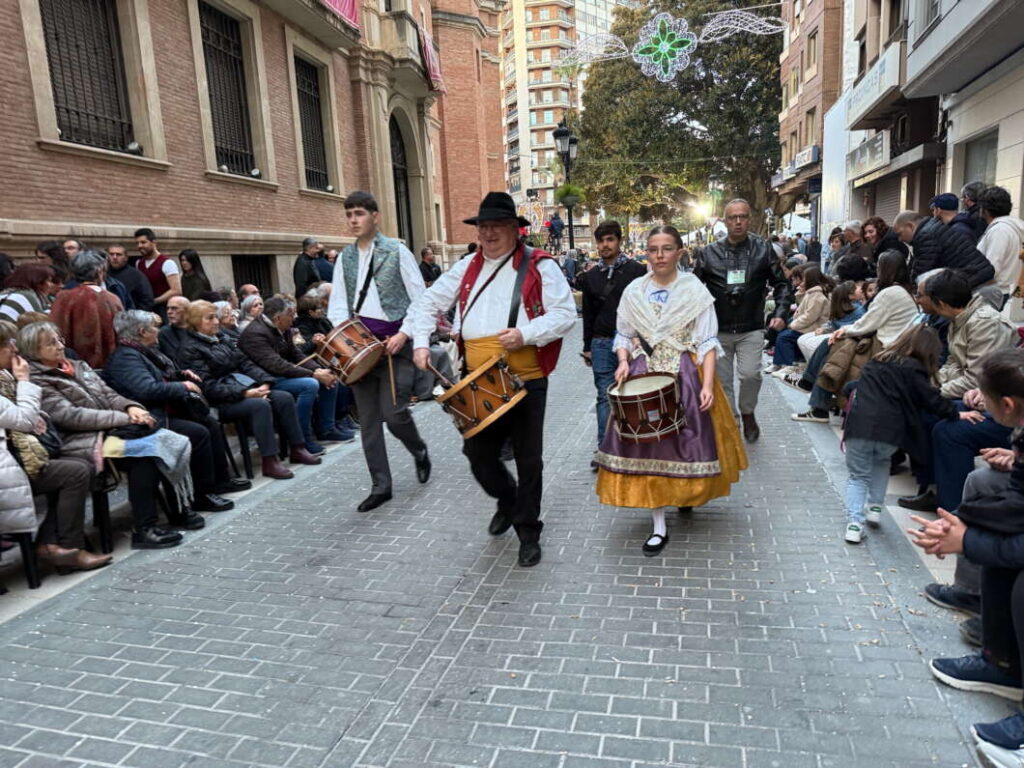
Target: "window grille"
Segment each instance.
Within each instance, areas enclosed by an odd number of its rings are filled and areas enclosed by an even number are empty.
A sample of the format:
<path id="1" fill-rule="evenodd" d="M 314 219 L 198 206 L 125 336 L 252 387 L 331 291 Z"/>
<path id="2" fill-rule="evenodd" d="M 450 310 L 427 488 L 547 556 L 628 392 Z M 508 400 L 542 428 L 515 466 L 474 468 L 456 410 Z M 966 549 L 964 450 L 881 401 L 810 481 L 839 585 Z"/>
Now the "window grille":
<path id="1" fill-rule="evenodd" d="M 272 255 L 244 255 L 232 254 L 231 259 L 233 276 L 235 286 L 241 286 L 247 284 L 252 284 L 260 288 L 263 295 L 267 296 L 272 295 L 275 285 L 272 276 Z"/>
<path id="2" fill-rule="evenodd" d="M 393 178 L 397 218 L 398 237 L 403 240 L 412 248 L 412 214 L 406 151 L 403 138 L 396 119 L 392 115 L 389 124 Z"/>
<path id="3" fill-rule="evenodd" d="M 329 178 L 325 145 L 324 125 L 321 106 L 320 71 L 318 67 L 297 56 L 294 58 L 299 114 L 302 138 L 306 185 L 312 189 L 326 190 L 330 183 Z"/>
<path id="4" fill-rule="evenodd" d="M 126 151 L 134 140 L 115 0 L 39 0 L 57 121 L 61 140 L 118 151 Z"/>
<path id="5" fill-rule="evenodd" d="M 254 154 L 248 101 L 241 25 L 239 21 L 205 2 L 199 2 L 200 21 L 212 119 L 217 166 L 231 173 L 247 175 L 256 167 Z"/>

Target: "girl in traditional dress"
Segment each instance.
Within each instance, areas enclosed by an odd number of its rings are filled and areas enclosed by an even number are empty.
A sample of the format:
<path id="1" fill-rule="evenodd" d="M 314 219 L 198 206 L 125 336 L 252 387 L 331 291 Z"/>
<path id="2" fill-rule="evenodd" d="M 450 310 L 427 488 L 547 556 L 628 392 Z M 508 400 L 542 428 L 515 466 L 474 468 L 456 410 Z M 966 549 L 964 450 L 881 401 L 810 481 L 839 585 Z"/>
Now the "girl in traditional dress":
<path id="1" fill-rule="evenodd" d="M 664 507 L 677 507 L 683 513 L 714 498 L 727 495 L 748 463 L 735 420 L 715 374 L 716 353 L 721 349 L 717 338 L 718 328 L 713 297 L 696 276 L 677 270 L 683 245 L 679 232 L 671 225 L 652 228 L 647 239 L 649 274 L 633 281 L 625 289 L 618 309 L 615 348 L 619 361 L 614 379 L 620 384 L 632 375 L 659 372 L 677 375 L 680 401 L 687 423 L 680 433 L 653 443 L 623 443 L 615 428 L 608 429 L 596 457 L 599 468 L 597 491 L 601 502 L 619 507 L 639 507 L 653 510 L 653 532 L 642 547 L 645 556 L 657 555 L 668 541 Z"/>

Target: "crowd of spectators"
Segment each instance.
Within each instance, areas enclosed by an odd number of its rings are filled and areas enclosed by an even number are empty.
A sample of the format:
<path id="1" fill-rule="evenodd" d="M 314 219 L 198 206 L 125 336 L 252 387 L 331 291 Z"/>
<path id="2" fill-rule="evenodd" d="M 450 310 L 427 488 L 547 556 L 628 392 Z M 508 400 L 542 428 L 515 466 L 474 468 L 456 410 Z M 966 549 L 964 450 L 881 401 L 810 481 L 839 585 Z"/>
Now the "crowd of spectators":
<path id="1" fill-rule="evenodd" d="M 183 532 L 204 527 L 202 512 L 224 512 L 235 505 L 227 495 L 249 489 L 251 480 L 234 475 L 225 426 L 256 441 L 263 476 L 279 481 L 294 477 L 291 465 L 319 465 L 327 443 L 352 442 L 358 428 L 348 389 L 332 371 L 308 359 L 331 326 L 325 315 L 336 252 L 307 240 L 295 269 L 297 291 L 264 296 L 259 285 L 212 288 L 198 251 L 184 248 L 176 258 L 161 253 L 156 233 L 146 227 L 135 232 L 136 259 L 120 243 L 97 248 L 73 238 L 39 244 L 34 261 L 18 263 L 0 254 L 0 436 L 0 532 L 4 549 L 19 535 L 34 535 L 34 559 L 52 564 L 60 572 L 95 569 L 111 562 L 111 555 L 92 552 L 85 532 L 86 498 L 125 482 L 132 516 L 131 546 L 138 549 L 172 547 L 182 542 Z"/>

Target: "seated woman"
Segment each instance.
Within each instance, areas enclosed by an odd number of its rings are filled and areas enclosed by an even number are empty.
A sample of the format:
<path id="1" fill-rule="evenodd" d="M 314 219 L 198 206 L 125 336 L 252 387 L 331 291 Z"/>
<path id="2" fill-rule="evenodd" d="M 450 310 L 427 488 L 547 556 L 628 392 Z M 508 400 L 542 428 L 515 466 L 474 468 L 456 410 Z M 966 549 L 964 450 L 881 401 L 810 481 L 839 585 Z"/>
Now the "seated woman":
<path id="1" fill-rule="evenodd" d="M 243 330 L 255 319 L 260 317 L 263 313 L 264 303 L 262 297 L 258 294 L 250 294 L 242 300 L 240 308 L 240 318 L 237 326 L 240 333 Z"/>
<path id="2" fill-rule="evenodd" d="M 74 350 L 92 368 L 102 368 L 116 346 L 116 339 L 113 328 L 113 316 L 124 309 L 120 299 L 102 287 L 107 264 L 106 254 L 88 249 L 77 254 L 72 261 L 73 278 L 79 283 L 75 288 L 60 291 L 51 308 L 51 319 Z"/>
<path id="3" fill-rule="evenodd" d="M 913 295 L 906 258 L 897 251 L 891 250 L 881 255 L 878 265 L 877 293 L 868 305 L 865 314 L 854 323 L 839 328 L 830 335 L 828 342 L 831 348 L 841 337 L 860 338 L 873 335 L 883 349 L 895 340 L 918 315 L 918 307 Z M 834 394 L 815 384 L 811 392 L 808 411 L 791 415 L 792 420 L 825 423 L 829 420 L 829 410 L 834 402 Z"/>
<path id="4" fill-rule="evenodd" d="M 317 298 L 306 296 L 297 300 L 297 315 L 292 326 L 298 331 L 302 338 L 302 343 L 298 346 L 303 357 L 316 351 L 317 343 L 314 339 L 319 336 L 327 336 L 333 330 L 330 320 L 327 319 L 323 302 Z"/>
<path id="5" fill-rule="evenodd" d="M 214 307 L 210 302 L 198 301 L 191 304 L 186 315 L 188 335 L 179 348 L 177 362 L 183 368 L 193 371 L 201 379 L 201 387 L 210 405 L 217 407 L 222 422 L 244 420 L 255 437 L 262 459 L 262 474 L 273 479 L 288 479 L 294 475 L 278 458 L 279 450 L 275 424 L 283 431 L 290 445 L 290 458 L 293 463 L 316 465 L 321 463 L 320 459 L 309 454 L 305 449 L 305 440 L 298 420 L 295 399 L 287 392 L 270 390 L 274 378 L 249 360 L 238 348 L 218 332 L 219 325 Z"/>
<path id="6" fill-rule="evenodd" d="M 147 408 L 160 425 L 189 438 L 192 448 L 190 465 L 195 489 L 195 498 L 191 508 L 195 511 L 219 512 L 233 509 L 234 503 L 218 495 L 249 489 L 252 483 L 247 480 L 231 478 L 220 424 L 202 399 L 199 378 L 189 371 L 182 371 L 158 349 L 157 315 L 147 311 L 130 310 L 115 315 L 114 326 L 119 342 L 102 373 L 103 378 L 115 391 Z"/>
<path id="7" fill-rule="evenodd" d="M 220 332 L 231 342 L 237 345 L 241 331 L 238 326 L 238 317 L 230 302 L 225 300 L 213 302 Z"/>
<path id="8" fill-rule="evenodd" d="M 865 313 L 863 294 L 860 284 L 850 281 L 844 281 L 835 286 L 830 296 L 829 320 L 813 331 L 801 335 L 797 342 L 800 351 L 807 363 L 804 371 L 785 374 L 782 378 L 785 384 L 810 392 L 826 359 L 829 348 L 827 342 L 832 333 L 839 328 L 856 322 Z"/>
<path id="9" fill-rule="evenodd" d="M 126 399 L 107 386 L 100 376 L 85 362 L 67 359 L 59 329 L 53 323 L 35 323 L 20 329 L 17 338 L 18 350 L 30 361 L 32 381 L 41 387 L 43 408 L 63 436 L 61 456 L 95 462 L 104 444 L 105 431 L 135 425 L 153 427 L 154 419 L 140 404 Z M 150 549 L 177 546 L 183 539 L 179 532 L 158 526 L 157 495 L 153 492 L 162 484 L 167 472 L 187 472 L 187 459 L 184 468 L 180 466 L 188 451 L 188 440 L 178 437 L 185 449 L 167 457 L 174 463 L 161 466 L 152 455 L 121 456 L 113 461 L 128 474 L 128 493 L 133 515 L 132 549 Z M 190 529 L 202 528 L 204 522 L 201 516 L 187 509 L 174 498 L 168 498 L 168 516 L 172 527 Z M 173 489 L 179 492 L 180 483 Z"/>
<path id="10" fill-rule="evenodd" d="M 791 372 L 800 355 L 798 341 L 801 336 L 814 330 L 829 318 L 829 299 L 833 286 L 831 279 L 824 275 L 816 264 L 804 264 L 793 270 L 792 280 L 799 304 L 797 310 L 788 322 L 785 330 L 781 331 L 776 339 L 772 370 L 767 371 L 782 376 L 783 369 L 787 373 Z"/>
<path id="11" fill-rule="evenodd" d="M 57 494 L 57 506 L 39 525 L 35 540 L 37 558 L 54 564 L 62 571 L 95 569 L 111 563 L 111 555 L 94 555 L 84 548 L 84 509 L 93 474 L 91 462 L 73 458 L 50 458 L 36 436 L 45 430 L 45 415 L 39 409 L 41 389 L 29 381 L 29 364 L 15 351 L 14 342 L 17 330 L 11 323 L 4 321 L 0 323 L 0 491 L 0 531 L 10 533 L 35 532 L 37 519 L 32 496 Z M 17 447 L 23 457 L 17 462 L 8 449 L 8 440 Z"/>
<path id="12" fill-rule="evenodd" d="M 23 264 L 15 269 L 6 279 L 3 291 L 0 295 L 0 319 L 16 322 L 21 315 L 27 312 L 34 312 L 47 313 L 51 303 L 49 296 L 57 292 L 60 288 L 51 267 L 40 264 Z"/>

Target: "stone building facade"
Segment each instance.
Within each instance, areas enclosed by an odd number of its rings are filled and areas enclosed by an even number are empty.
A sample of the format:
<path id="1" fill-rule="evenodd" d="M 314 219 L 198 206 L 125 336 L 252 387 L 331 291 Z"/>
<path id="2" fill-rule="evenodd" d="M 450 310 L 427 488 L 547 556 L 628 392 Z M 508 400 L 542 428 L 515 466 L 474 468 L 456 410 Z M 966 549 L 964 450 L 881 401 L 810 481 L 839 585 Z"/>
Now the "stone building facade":
<path id="1" fill-rule="evenodd" d="M 1 123 L 0 249 L 18 258 L 30 256 L 37 241 L 74 236 L 100 248 L 116 242 L 130 246 L 135 227 L 152 226 L 165 253 L 196 247 L 214 286 L 259 281 L 266 292 L 291 289 L 291 264 L 303 238 L 312 235 L 333 246 L 347 242 L 342 202 L 345 192 L 359 187 L 373 192 L 381 203 L 384 232 L 405 239 L 413 251 L 428 243 L 464 243 L 468 235 L 457 221 L 481 189 L 502 187 L 500 120 L 488 140 L 486 112 L 499 114 L 496 20 L 501 0 L 235 0 L 96 0 L 68 5 L 59 0 L 0 0 L 6 44 L 0 52 L 0 86 L 7 116 Z M 476 104 L 479 119 L 466 139 L 460 106 Z M 445 201 L 461 200 L 454 218 Z"/>

